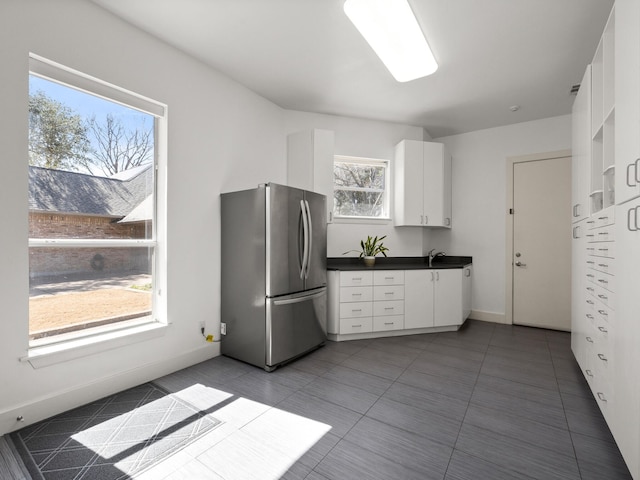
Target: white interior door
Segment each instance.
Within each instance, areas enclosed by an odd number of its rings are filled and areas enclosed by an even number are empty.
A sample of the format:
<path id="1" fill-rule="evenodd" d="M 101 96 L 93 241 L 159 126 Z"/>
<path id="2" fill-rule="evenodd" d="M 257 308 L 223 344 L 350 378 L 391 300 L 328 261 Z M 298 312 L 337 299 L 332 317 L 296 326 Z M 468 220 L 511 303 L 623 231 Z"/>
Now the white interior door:
<path id="1" fill-rule="evenodd" d="M 571 326 L 571 157 L 557 158 L 513 163 L 513 256 L 512 262 L 513 300 L 513 323 L 569 331 Z"/>

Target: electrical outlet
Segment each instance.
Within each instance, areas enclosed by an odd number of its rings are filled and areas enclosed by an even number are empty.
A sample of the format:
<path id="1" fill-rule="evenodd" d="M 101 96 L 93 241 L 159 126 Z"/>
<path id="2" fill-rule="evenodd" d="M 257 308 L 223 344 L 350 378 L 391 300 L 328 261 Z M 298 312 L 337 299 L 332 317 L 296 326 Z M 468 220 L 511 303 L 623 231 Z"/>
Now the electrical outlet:
<path id="1" fill-rule="evenodd" d="M 227 334 L 226 329 L 226 323 L 221 323 L 220 326 L 221 335 L 225 335 Z"/>

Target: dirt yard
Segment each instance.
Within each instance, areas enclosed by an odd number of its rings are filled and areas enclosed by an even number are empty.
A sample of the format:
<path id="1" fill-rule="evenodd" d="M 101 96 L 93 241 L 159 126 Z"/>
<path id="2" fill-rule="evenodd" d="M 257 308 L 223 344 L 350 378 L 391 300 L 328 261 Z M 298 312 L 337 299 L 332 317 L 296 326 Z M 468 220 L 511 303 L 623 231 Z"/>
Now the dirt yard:
<path id="1" fill-rule="evenodd" d="M 138 291 L 122 288 L 105 288 L 90 291 L 58 293 L 54 295 L 42 295 L 29 299 L 29 326 L 30 335 L 40 332 L 69 326 L 73 324 L 122 316 L 141 316 L 151 311 L 151 293 L 144 291 Z"/>

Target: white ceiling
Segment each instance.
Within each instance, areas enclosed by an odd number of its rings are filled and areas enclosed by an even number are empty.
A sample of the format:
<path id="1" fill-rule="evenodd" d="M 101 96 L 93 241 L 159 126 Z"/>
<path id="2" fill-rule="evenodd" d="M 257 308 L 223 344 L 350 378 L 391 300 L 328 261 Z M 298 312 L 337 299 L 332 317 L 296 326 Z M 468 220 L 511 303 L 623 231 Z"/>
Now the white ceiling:
<path id="1" fill-rule="evenodd" d="M 570 86 L 581 81 L 585 67 L 591 61 L 614 0 L 409 0 L 439 64 L 439 70 L 431 76 L 406 83 L 397 83 L 364 41 L 342 11 L 343 0 L 91 0 L 127 21 L 208 64 L 282 107 L 288 109 L 372 119 L 422 126 L 435 138 L 442 136 L 570 113 L 574 97 L 569 95 Z M 520 111 L 510 112 L 511 105 L 521 105 Z"/>

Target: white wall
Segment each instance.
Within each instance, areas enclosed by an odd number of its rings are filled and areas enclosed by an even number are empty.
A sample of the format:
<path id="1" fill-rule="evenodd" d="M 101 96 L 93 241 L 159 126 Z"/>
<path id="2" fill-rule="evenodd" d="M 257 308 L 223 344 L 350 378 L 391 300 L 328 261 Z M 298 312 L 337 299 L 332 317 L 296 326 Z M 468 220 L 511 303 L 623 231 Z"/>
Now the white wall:
<path id="1" fill-rule="evenodd" d="M 505 312 L 506 184 L 506 157 L 562 150 L 571 148 L 571 116 L 567 115 L 434 139 L 447 145 L 453 158 L 453 226 L 451 230 L 435 230 L 425 234 L 423 252 L 436 248 L 452 255 L 473 255 L 474 273 L 472 296 L 473 300 L 472 309 L 477 312 L 488 313 L 487 317 L 499 321 Z"/>
<path id="2" fill-rule="evenodd" d="M 287 134 L 315 128 L 335 131 L 335 154 L 340 155 L 373 158 L 393 161 L 395 145 L 403 139 L 430 140 L 429 134 L 420 127 L 384 122 L 294 111 L 285 111 L 285 129 Z M 387 235 L 384 243 L 390 250 L 388 254 L 392 256 L 422 256 L 423 233 L 420 227 L 404 227 L 394 228 L 392 221 L 384 223 L 341 223 L 337 221 L 328 226 L 327 253 L 329 257 L 340 257 L 342 253 L 352 249 L 359 249 L 359 242 L 368 235 L 375 236 Z M 358 256 L 352 253 L 347 256 Z"/>
<path id="3" fill-rule="evenodd" d="M 2 243 L 0 250 L 0 302 L 3 311 L 0 326 L 0 435 L 23 425 L 15 422 L 16 415 L 23 415 L 28 423 L 218 354 L 218 344 L 205 343 L 199 333 L 199 321 L 206 321 L 207 330 L 218 336 L 220 303 L 219 192 L 250 187 L 269 180 L 283 183 L 286 179 L 286 164 L 283 110 L 220 74 L 134 28 L 85 0 L 3 0 L 0 4 L 0 106 L 0 136 L 2 172 L 0 183 Z M 167 220 L 168 285 L 166 292 L 170 325 L 163 337 L 39 369 L 18 360 L 27 353 L 28 282 L 27 219 L 28 56 L 29 51 L 169 105 Z"/>

